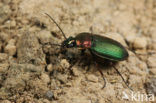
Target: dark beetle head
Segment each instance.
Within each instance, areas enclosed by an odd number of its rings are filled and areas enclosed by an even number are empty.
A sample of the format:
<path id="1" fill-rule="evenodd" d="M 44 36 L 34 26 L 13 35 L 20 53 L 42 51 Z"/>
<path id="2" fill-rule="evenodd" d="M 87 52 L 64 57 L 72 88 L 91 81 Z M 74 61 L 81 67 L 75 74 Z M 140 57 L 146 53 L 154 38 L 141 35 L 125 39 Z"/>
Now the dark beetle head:
<path id="1" fill-rule="evenodd" d="M 71 37 L 68 38 L 62 42 L 61 48 L 62 47 L 64 47 L 71 48 L 76 46 L 76 42 L 75 38 Z"/>

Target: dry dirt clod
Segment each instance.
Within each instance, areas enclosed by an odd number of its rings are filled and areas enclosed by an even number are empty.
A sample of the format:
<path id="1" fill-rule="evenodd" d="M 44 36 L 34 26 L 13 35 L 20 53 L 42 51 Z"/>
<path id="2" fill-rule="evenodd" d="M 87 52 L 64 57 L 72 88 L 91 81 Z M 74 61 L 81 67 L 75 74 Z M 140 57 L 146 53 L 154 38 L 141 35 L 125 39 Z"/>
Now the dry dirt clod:
<path id="1" fill-rule="evenodd" d="M 5 48 L 5 53 L 7 53 L 11 56 L 15 55 L 16 51 L 16 46 L 12 45 L 7 45 Z"/>
<path id="2" fill-rule="evenodd" d="M 0 5 L 0 18 L 1 16 L 0 20 L 0 24 L 3 23 L 7 18 L 8 20 L 9 15 L 10 17 L 11 11 L 9 5 Z"/>
<path id="3" fill-rule="evenodd" d="M 17 76 L 18 77 L 12 78 L 7 78 L 4 83 L 5 86 L 8 90 L 11 89 L 10 92 L 14 92 L 23 91 L 26 84 L 25 83 L 22 79 Z"/>
<path id="4" fill-rule="evenodd" d="M 1 64 L 0 62 L 0 73 L 2 73 L 8 70 L 9 66 L 9 65 L 10 64 L 6 63 Z"/>
<path id="5" fill-rule="evenodd" d="M 93 82 L 97 83 L 98 81 L 98 77 L 92 74 L 88 75 L 87 76 L 87 80 Z"/>
<path id="6" fill-rule="evenodd" d="M 14 20 L 13 19 L 10 23 L 10 27 L 14 27 L 12 28 L 16 27 L 16 21 Z"/>
<path id="7" fill-rule="evenodd" d="M 156 67 L 156 56 L 152 56 L 148 58 L 147 63 L 150 68 Z"/>
<path id="8" fill-rule="evenodd" d="M 48 83 L 50 82 L 50 78 L 49 75 L 45 74 L 47 73 L 42 73 L 41 76 L 42 81 L 47 84 Z"/>
<path id="9" fill-rule="evenodd" d="M 67 83 L 67 78 L 69 76 L 64 74 L 58 73 L 56 78 L 63 83 Z"/>
<path id="10" fill-rule="evenodd" d="M 72 70 L 74 76 L 78 76 L 82 73 L 77 69 L 79 68 L 73 67 Z"/>
<path id="11" fill-rule="evenodd" d="M 137 49 L 146 49 L 147 45 L 147 41 L 145 37 L 136 37 L 133 44 L 133 47 Z"/>
<path id="12" fill-rule="evenodd" d="M 132 44 L 134 41 L 136 37 L 134 36 L 136 35 L 130 35 L 126 36 L 126 41 L 127 39 L 128 43 Z"/>
<path id="13" fill-rule="evenodd" d="M 150 68 L 149 71 L 150 74 L 155 75 L 156 75 L 156 68 Z"/>
<path id="14" fill-rule="evenodd" d="M 11 56 L 15 55 L 16 51 L 15 41 L 16 40 L 13 39 L 9 40 L 9 41 L 7 45 L 4 50 L 5 52 L 6 53 L 7 53 Z"/>
<path id="15" fill-rule="evenodd" d="M 45 65 L 46 63 L 45 59 L 45 55 L 42 50 L 42 47 L 41 47 L 37 38 L 35 34 L 28 32 L 26 32 L 26 33 L 22 35 L 20 39 L 18 41 L 17 46 L 18 50 L 17 51 L 17 55 L 19 63 L 31 63 L 35 65 Z"/>
<path id="16" fill-rule="evenodd" d="M 0 35 L 0 40 L 3 41 L 2 44 L 5 40 L 5 42 L 8 42 L 10 38 L 10 37 L 7 33 L 3 32 L 1 32 Z"/>
<path id="17" fill-rule="evenodd" d="M 7 61 L 8 57 L 9 56 L 5 53 L 0 53 L 0 62 L 2 62 Z"/>
<path id="18" fill-rule="evenodd" d="M 64 68 L 69 68 L 70 64 L 69 63 L 66 59 L 62 59 L 64 60 L 61 60 L 61 66 Z"/>
<path id="19" fill-rule="evenodd" d="M 41 43 L 41 44 L 45 44 L 51 42 L 52 40 L 52 36 L 50 32 L 51 31 L 43 30 L 41 31 L 37 34 L 37 35 Z"/>

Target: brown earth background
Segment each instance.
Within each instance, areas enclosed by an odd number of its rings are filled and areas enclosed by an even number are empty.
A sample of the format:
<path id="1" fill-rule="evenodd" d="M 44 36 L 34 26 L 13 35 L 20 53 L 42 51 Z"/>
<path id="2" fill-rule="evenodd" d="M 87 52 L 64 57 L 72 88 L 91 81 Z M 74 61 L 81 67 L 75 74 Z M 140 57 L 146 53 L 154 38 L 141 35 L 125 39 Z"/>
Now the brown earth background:
<path id="1" fill-rule="evenodd" d="M 128 51 L 130 56 L 127 60 L 118 63 L 115 66 L 121 73 L 129 85 L 134 91 L 134 93 L 142 93 L 146 94 L 151 93 L 156 95 L 156 20 L 156 0 L 0 0 L 0 103 L 120 103 L 141 103 L 138 101 L 132 101 L 131 98 L 127 99 L 122 99 L 123 93 L 124 91 L 130 98 L 131 92 L 124 83 L 121 78 L 111 66 L 98 66 L 103 72 L 107 82 L 106 87 L 102 90 L 103 80 L 93 61 L 92 62 L 91 54 L 87 52 L 83 59 L 80 55 L 80 51 L 76 49 L 69 49 L 65 55 L 61 54 L 59 46 L 52 45 L 53 43 L 60 44 L 64 39 L 60 31 L 55 24 L 51 22 L 49 18 L 43 13 L 47 13 L 53 17 L 62 28 L 67 37 L 71 36 L 75 36 L 79 33 L 84 32 L 88 32 L 105 36 L 107 36 L 118 41 L 131 50 Z M 75 59 L 83 61 L 77 63 L 70 69 L 69 69 L 72 63 Z M 144 101 L 143 102 L 148 103 L 151 101 Z M 131 51 L 132 50 L 136 52 L 136 54 Z M 68 58 L 72 58 L 71 62 Z M 91 60 L 91 64 L 87 62 Z"/>

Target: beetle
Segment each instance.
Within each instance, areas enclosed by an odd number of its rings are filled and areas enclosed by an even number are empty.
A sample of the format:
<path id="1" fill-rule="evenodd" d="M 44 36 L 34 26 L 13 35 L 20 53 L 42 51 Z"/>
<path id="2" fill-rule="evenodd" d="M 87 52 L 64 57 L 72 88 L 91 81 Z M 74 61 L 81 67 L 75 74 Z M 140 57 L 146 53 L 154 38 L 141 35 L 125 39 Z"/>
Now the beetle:
<path id="1" fill-rule="evenodd" d="M 101 36 L 99 35 L 86 32 L 84 32 L 77 34 L 78 35 L 74 37 L 70 36 L 68 39 L 65 35 L 65 34 L 60 27 L 56 22 L 49 14 L 45 13 L 56 25 L 62 33 L 65 39 L 61 44 L 62 45 L 56 44 L 53 45 L 57 45 L 62 47 L 60 48 L 76 48 L 80 49 L 82 54 L 84 54 L 84 52 L 87 48 L 89 50 L 93 57 L 93 59 L 98 58 L 100 58 L 102 60 L 107 60 L 112 62 L 116 62 L 126 60 L 129 56 L 128 52 L 124 46 L 120 43 L 117 41 L 107 37 Z M 114 68 L 121 77 L 124 82 L 129 89 L 132 90 L 128 85 L 121 74 L 115 66 L 113 66 Z M 101 70 L 99 69 L 98 69 L 103 78 L 104 82 L 104 84 L 103 88 L 105 87 L 106 83 L 105 79 Z"/>

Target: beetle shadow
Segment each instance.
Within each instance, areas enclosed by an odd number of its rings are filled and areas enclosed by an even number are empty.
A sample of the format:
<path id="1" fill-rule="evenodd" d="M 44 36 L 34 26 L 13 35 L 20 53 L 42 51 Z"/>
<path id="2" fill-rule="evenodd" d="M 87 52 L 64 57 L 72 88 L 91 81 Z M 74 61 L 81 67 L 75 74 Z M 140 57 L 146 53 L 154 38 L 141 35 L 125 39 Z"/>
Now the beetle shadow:
<path id="1" fill-rule="evenodd" d="M 85 52 L 84 55 L 81 55 L 80 52 L 79 53 L 77 49 L 69 49 L 63 53 L 64 57 L 68 60 L 71 65 L 77 65 L 83 68 L 85 68 L 87 65 L 88 67 L 86 71 L 90 71 L 91 67 L 92 64 L 96 65 L 94 66 L 102 70 L 105 69 L 103 70 L 108 70 L 112 68 L 112 67 L 117 65 L 118 63 L 119 62 L 109 61 L 111 60 L 101 58 L 95 57 L 88 51 Z"/>
<path id="2" fill-rule="evenodd" d="M 102 69 L 106 70 L 110 69 L 118 64 L 118 62 L 117 61 L 113 61 L 106 59 L 93 56 L 92 58 L 92 62 L 100 69 Z"/>

